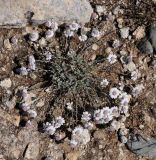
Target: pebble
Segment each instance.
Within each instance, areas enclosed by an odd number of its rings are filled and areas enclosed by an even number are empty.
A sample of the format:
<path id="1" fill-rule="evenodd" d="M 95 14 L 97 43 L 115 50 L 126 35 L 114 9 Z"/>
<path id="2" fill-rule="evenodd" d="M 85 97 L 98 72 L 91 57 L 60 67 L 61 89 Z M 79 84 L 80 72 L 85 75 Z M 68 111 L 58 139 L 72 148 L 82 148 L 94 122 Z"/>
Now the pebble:
<path id="1" fill-rule="evenodd" d="M 99 46 L 97 44 L 93 44 L 92 46 L 92 50 L 96 51 L 97 49 L 98 51 Z"/>
<path id="2" fill-rule="evenodd" d="M 148 40 L 144 40 L 140 41 L 140 43 L 138 45 L 138 49 L 143 53 L 152 54 L 153 52 L 153 48 L 151 44 Z"/>
<path id="3" fill-rule="evenodd" d="M 3 80 L 0 82 L 0 86 L 3 88 L 7 88 L 6 89 L 11 87 L 12 86 L 12 82 L 10 78 L 8 78 Z"/>
<path id="4" fill-rule="evenodd" d="M 125 27 L 120 29 L 120 33 L 121 37 L 125 39 L 126 38 L 128 38 L 129 34 L 129 27 Z"/>
<path id="5" fill-rule="evenodd" d="M 145 28 L 143 26 L 139 26 L 133 33 L 133 36 L 138 40 L 139 40 L 145 36 Z"/>
<path id="6" fill-rule="evenodd" d="M 151 43 L 156 53 L 156 24 L 153 24 L 150 31 L 150 35 Z"/>
<path id="7" fill-rule="evenodd" d="M 119 17 L 121 18 L 117 18 L 118 25 L 119 29 L 120 27 L 121 29 L 124 21 L 123 18 Z"/>
<path id="8" fill-rule="evenodd" d="M 11 45 L 9 39 L 5 39 L 3 45 L 4 43 L 4 48 L 8 50 L 11 50 Z"/>
<path id="9" fill-rule="evenodd" d="M 108 54 L 112 52 L 112 49 L 109 47 L 108 46 L 105 50 L 106 53 Z"/>

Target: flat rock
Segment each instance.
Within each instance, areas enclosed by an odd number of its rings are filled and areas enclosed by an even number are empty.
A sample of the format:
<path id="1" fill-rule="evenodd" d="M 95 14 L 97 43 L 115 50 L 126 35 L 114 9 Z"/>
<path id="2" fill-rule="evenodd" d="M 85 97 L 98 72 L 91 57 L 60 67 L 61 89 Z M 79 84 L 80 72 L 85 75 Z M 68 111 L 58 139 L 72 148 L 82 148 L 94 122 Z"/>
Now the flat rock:
<path id="1" fill-rule="evenodd" d="M 87 0 L 46 0 L 42 1 L 38 0 L 0 0 L 0 26 L 3 27 L 11 26 L 14 27 L 22 27 L 26 25 L 28 21 L 28 17 L 32 17 L 33 22 L 42 23 L 46 21 L 46 20 L 53 19 L 57 22 L 67 22 L 75 20 L 83 24 L 89 21 L 92 13 L 93 12 L 92 8 L 90 4 Z"/>
<path id="2" fill-rule="evenodd" d="M 142 136 L 138 135 L 137 134 L 137 138 L 136 136 L 135 138 L 128 141 L 127 145 L 130 150 L 135 153 L 139 155 L 145 156 L 148 157 L 156 157 L 156 139 L 152 138 L 148 138 L 144 139 Z"/>

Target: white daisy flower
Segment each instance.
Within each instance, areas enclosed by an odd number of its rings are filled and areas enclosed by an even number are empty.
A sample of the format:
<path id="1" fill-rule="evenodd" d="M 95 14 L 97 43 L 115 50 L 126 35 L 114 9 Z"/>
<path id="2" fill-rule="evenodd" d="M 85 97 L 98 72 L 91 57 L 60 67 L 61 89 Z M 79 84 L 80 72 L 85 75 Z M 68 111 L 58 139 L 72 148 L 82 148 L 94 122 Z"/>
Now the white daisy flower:
<path id="1" fill-rule="evenodd" d="M 48 39 L 52 38 L 54 35 L 54 31 L 52 30 L 47 30 L 45 33 L 45 37 Z"/>
<path id="2" fill-rule="evenodd" d="M 110 108 L 111 113 L 113 117 L 119 117 L 120 116 L 119 112 L 118 107 L 114 106 L 115 107 Z"/>
<path id="3" fill-rule="evenodd" d="M 110 110 L 109 107 L 104 107 L 101 111 L 104 117 L 105 116 L 106 116 L 110 114 Z"/>
<path id="4" fill-rule="evenodd" d="M 54 125 L 56 129 L 61 127 L 65 122 L 64 118 L 60 116 L 58 117 L 56 117 L 55 121 L 55 125 Z"/>
<path id="5" fill-rule="evenodd" d="M 129 107 L 127 106 L 120 106 L 119 109 L 120 113 L 122 113 L 127 114 L 128 112 Z"/>
<path id="6" fill-rule="evenodd" d="M 118 90 L 118 89 L 114 87 L 115 88 L 111 88 L 109 94 L 112 99 L 114 99 L 118 98 L 118 97 L 120 94 L 120 90 Z"/>
<path id="7" fill-rule="evenodd" d="M 76 126 L 72 132 L 73 135 L 81 134 L 83 130 L 84 129 L 80 126 L 77 126 L 77 128 Z"/>
<path id="8" fill-rule="evenodd" d="M 129 102 L 129 97 L 127 97 L 122 99 L 121 98 L 120 104 L 123 106 L 128 106 Z"/>
<path id="9" fill-rule="evenodd" d="M 103 114 L 101 110 L 99 109 L 97 110 L 95 110 L 94 113 L 94 117 L 95 121 L 98 121 L 103 118 Z"/>
<path id="10" fill-rule="evenodd" d="M 114 54 L 112 53 L 111 52 L 107 58 L 107 60 L 108 60 L 110 64 L 114 64 L 117 60 L 117 56 Z"/>
<path id="11" fill-rule="evenodd" d="M 144 88 L 145 87 L 141 84 L 136 85 L 132 90 L 132 93 L 134 97 L 136 97 L 141 93 Z"/>
<path id="12" fill-rule="evenodd" d="M 47 123 L 43 124 L 43 127 L 46 133 L 50 135 L 54 135 L 54 134 L 56 130 L 57 129 L 53 126 L 55 125 L 50 124 L 52 123 L 46 122 Z"/>
<path id="13" fill-rule="evenodd" d="M 87 36 L 85 34 L 81 34 L 81 36 L 79 36 L 79 40 L 82 42 L 83 42 L 87 40 Z"/>
<path id="14" fill-rule="evenodd" d="M 108 86 L 109 82 L 107 79 L 103 79 L 100 84 L 103 88 L 104 87 Z"/>
<path id="15" fill-rule="evenodd" d="M 73 31 L 77 31 L 80 27 L 80 25 L 78 23 L 74 22 L 73 23 L 69 25 L 69 28 Z"/>
<path id="16" fill-rule="evenodd" d="M 68 30 L 67 28 L 64 32 L 65 37 L 68 37 L 66 38 L 71 37 L 74 35 L 74 32 L 68 28 Z"/>

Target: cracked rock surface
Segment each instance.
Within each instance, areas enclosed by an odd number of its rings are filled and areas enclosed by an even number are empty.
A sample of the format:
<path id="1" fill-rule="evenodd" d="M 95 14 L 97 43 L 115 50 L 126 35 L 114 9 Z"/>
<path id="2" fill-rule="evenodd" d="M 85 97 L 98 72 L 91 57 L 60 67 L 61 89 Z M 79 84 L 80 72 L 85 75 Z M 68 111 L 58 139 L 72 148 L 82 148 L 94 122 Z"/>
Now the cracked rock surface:
<path id="1" fill-rule="evenodd" d="M 33 17 L 32 18 L 33 21 L 39 23 L 45 21 L 49 19 L 53 19 L 58 22 L 61 22 L 66 21 L 66 22 L 75 20 L 83 24 L 89 21 L 92 11 L 93 11 L 90 4 L 87 0 L 78 0 L 80 1 L 74 0 L 48 0 L 44 1 L 34 0 L 0 0 L 0 26 L 5 26 L 9 25 L 10 26 L 21 27 L 26 25 L 28 20 L 27 18 Z"/>

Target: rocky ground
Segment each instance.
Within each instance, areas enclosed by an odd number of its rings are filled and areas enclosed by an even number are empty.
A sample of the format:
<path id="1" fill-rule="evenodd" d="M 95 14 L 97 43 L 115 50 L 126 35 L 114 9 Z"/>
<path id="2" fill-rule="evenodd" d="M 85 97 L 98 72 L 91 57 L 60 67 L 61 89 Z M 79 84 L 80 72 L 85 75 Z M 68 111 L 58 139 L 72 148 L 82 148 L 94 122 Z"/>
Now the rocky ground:
<path id="1" fill-rule="evenodd" d="M 4 2 L 4 7 L 0 12 L 0 112 L 0 160 L 98 160 L 152 160 L 156 159 L 156 50 L 156 0 L 96 0 L 82 1 L 79 4 L 75 1 L 62 0 L 61 2 L 49 0 L 48 5 L 54 3 L 49 10 L 54 9 L 54 19 L 56 23 L 51 24 L 51 21 L 45 20 L 51 16 L 50 12 L 40 12 L 40 7 L 48 7 L 43 3 L 39 8 L 31 7 L 30 2 L 26 5 L 21 2 L 18 12 L 14 15 L 16 6 L 12 1 Z M 63 12 L 58 14 L 57 10 L 63 10 L 59 3 L 62 5 L 71 7 L 71 12 Z M 9 15 L 5 22 L 4 8 L 10 6 Z M 34 18 L 31 13 L 27 12 L 28 19 L 25 19 L 23 15 L 28 9 L 32 9 L 35 14 Z M 107 116 L 103 113 L 106 118 L 99 117 L 106 107 L 109 112 Z M 111 112 L 114 106 L 118 106 L 115 115 Z M 75 10 L 80 13 L 75 14 Z M 0 1 L 0 5 L 4 1 Z M 57 123 L 58 116 L 60 118 Z"/>

